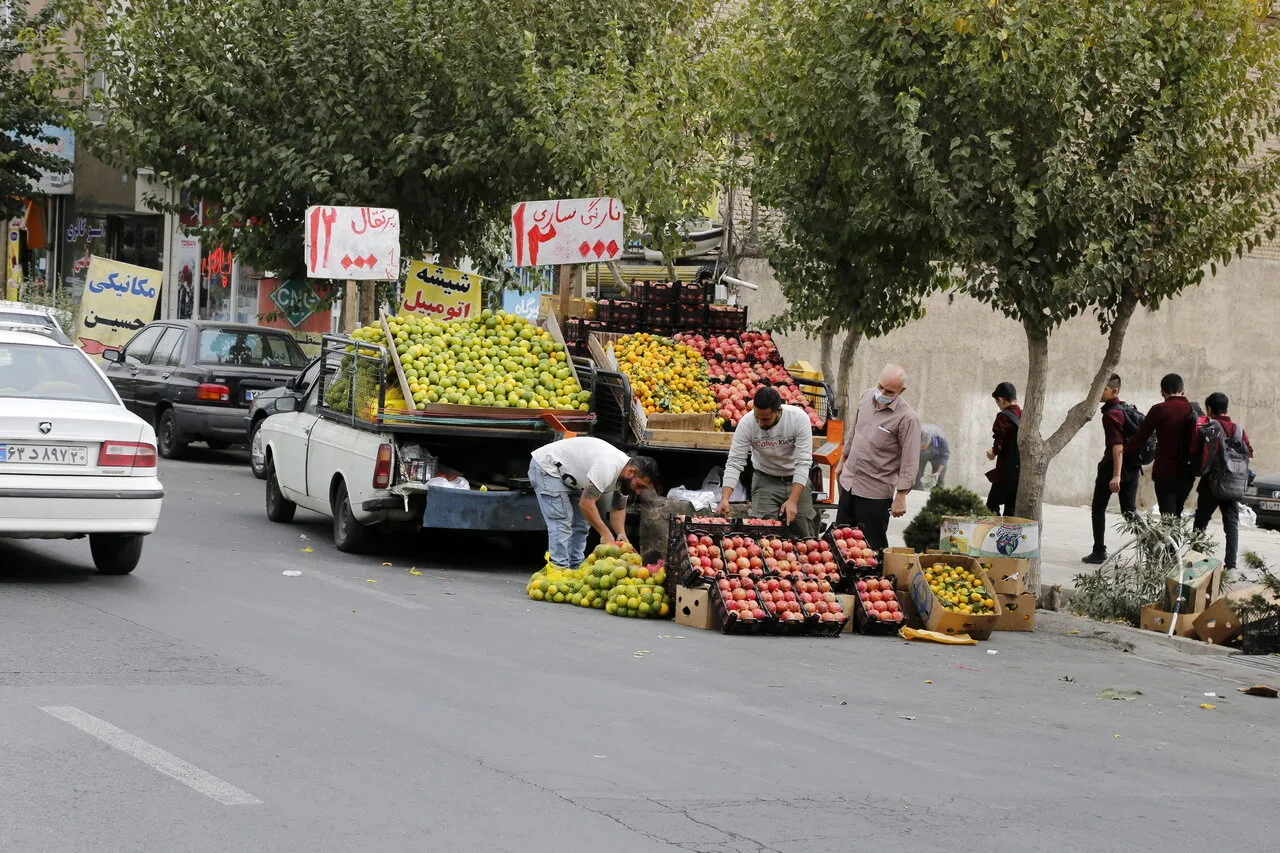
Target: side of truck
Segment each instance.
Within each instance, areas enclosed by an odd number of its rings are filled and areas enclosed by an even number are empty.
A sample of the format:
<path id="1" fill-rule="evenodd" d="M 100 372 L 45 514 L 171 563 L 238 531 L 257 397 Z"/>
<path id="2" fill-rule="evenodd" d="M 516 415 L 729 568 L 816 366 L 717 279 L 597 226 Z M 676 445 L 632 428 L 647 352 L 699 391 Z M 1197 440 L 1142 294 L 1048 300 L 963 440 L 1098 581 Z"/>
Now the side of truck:
<path id="1" fill-rule="evenodd" d="M 282 399 L 260 428 L 266 473 L 266 512 L 271 521 L 290 522 L 299 506 L 332 519 L 335 544 L 341 551 L 359 551 L 379 526 L 407 529 L 459 529 L 507 533 L 545 530 L 542 517 L 527 477 L 530 455 L 538 446 L 576 432 L 608 431 L 610 424 L 623 424 L 624 414 L 607 411 L 613 397 L 596 393 L 611 382 L 585 360 L 574 362 L 581 386 L 592 393 L 591 411 L 555 414 L 515 409 L 485 409 L 461 406 L 433 406 L 429 412 L 396 413 L 383 410 L 392 365 L 386 349 L 338 336 L 324 336 L 321 374 L 304 398 Z M 454 471 L 466 480 L 447 480 L 439 474 Z"/>

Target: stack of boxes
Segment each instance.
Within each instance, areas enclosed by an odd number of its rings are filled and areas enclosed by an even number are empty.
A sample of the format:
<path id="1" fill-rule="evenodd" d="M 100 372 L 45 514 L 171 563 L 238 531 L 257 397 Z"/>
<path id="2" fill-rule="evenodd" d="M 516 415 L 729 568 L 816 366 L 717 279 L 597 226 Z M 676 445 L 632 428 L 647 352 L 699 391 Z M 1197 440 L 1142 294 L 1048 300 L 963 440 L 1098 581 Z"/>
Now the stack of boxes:
<path id="1" fill-rule="evenodd" d="M 1221 561 L 1190 552 L 1167 576 L 1164 600 L 1145 605 L 1140 611 L 1140 628 L 1183 637 L 1197 638 L 1216 644 L 1228 642 L 1239 634 L 1240 626 L 1227 600 L 1222 598 L 1223 571 Z"/>
<path id="2" fill-rule="evenodd" d="M 944 517 L 941 524 L 939 552 L 967 555 L 977 559 L 993 587 L 1000 611 L 993 628 L 998 631 L 1035 631 L 1037 594 L 1026 583 L 1030 568 L 1030 560 L 1039 555 L 1039 524 L 1033 520 L 1011 517 Z"/>

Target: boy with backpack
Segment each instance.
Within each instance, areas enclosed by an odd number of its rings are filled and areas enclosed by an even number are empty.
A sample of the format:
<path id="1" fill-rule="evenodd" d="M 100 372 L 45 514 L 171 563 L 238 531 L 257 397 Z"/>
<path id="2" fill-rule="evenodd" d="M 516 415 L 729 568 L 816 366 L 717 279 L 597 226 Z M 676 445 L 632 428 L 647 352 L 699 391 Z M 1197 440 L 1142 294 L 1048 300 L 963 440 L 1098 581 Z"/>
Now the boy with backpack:
<path id="1" fill-rule="evenodd" d="M 1161 379 L 1162 402 L 1152 407 L 1133 436 L 1126 441 L 1125 454 L 1142 454 L 1152 436 L 1156 437 L 1151 475 L 1161 515 L 1181 516 L 1199 470 L 1192 464 L 1191 445 L 1193 436 L 1200 414 L 1199 407 L 1187 400 L 1183 378 L 1172 372 Z"/>
<path id="2" fill-rule="evenodd" d="M 993 444 L 986 454 L 988 459 L 996 462 L 995 468 L 987 472 L 986 477 L 992 484 L 986 504 L 988 509 L 997 516 L 1012 516 L 1016 502 L 1020 476 L 1020 457 L 1018 445 L 1018 433 L 1022 411 L 1017 401 L 1016 387 L 1011 382 L 1001 382 L 991 394 L 999 409 L 992 427 Z"/>
<path id="3" fill-rule="evenodd" d="M 1143 453 L 1125 454 L 1126 439 L 1136 434 L 1144 417 L 1135 408 L 1120 401 L 1121 377 L 1113 372 L 1104 387 L 1100 398 L 1105 450 L 1103 458 L 1098 464 L 1091 509 L 1094 544 L 1092 551 L 1081 560 L 1087 564 L 1101 564 L 1107 559 L 1107 550 L 1105 542 L 1106 512 L 1112 494 L 1118 494 L 1121 512 L 1127 517 L 1136 513 L 1138 488 L 1143 454 L 1155 450 L 1144 446 Z"/>
<path id="4" fill-rule="evenodd" d="M 1228 571 L 1237 568 L 1239 501 L 1248 485 L 1249 465 L 1253 450 L 1243 427 L 1232 422 L 1228 414 L 1229 399 L 1225 393 L 1215 392 L 1205 400 L 1207 416 L 1200 418 L 1192 440 L 1192 458 L 1198 462 L 1200 479 L 1194 525 L 1197 530 L 1205 530 L 1215 510 L 1221 513 L 1225 537 L 1223 564 Z"/>

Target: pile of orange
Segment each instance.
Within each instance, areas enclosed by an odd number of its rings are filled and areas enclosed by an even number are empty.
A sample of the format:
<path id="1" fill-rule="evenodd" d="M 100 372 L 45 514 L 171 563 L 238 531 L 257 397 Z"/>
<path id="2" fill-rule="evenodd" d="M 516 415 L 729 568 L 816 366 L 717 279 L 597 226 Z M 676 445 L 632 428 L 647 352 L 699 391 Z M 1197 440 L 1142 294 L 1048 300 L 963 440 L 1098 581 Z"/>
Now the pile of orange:
<path id="1" fill-rule="evenodd" d="M 613 349 L 621 371 L 629 378 L 634 396 L 647 413 L 695 414 L 716 412 L 718 407 L 707 376 L 707 362 L 699 352 L 690 346 L 676 343 L 668 338 L 642 333 L 624 336 L 614 343 Z"/>

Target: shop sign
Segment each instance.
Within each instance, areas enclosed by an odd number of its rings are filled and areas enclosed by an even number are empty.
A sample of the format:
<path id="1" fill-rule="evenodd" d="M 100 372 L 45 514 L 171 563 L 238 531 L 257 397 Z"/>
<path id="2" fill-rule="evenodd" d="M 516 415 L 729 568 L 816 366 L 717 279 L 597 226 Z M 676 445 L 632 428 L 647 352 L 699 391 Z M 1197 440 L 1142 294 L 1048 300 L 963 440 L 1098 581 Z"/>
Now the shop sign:
<path id="1" fill-rule="evenodd" d="M 74 167 L 75 155 L 75 133 L 71 129 L 44 124 L 41 128 L 41 135 L 47 137 L 53 141 L 26 137 L 25 141 L 34 149 L 51 154 L 65 161 L 69 166 Z M 36 193 L 48 195 L 68 195 L 74 193 L 74 172 L 72 168 L 65 172 L 57 173 L 41 171 L 39 178 L 31 183 Z"/>
<path id="2" fill-rule="evenodd" d="M 465 319 L 479 314 L 484 277 L 441 266 L 413 260 L 409 266 L 400 313 L 415 313 L 442 320 Z"/>
<path id="3" fill-rule="evenodd" d="M 582 199 L 521 202 L 512 208 L 512 261 L 515 267 L 609 262 L 620 258 L 624 247 L 623 205 L 617 198 L 601 197 Z"/>
<path id="4" fill-rule="evenodd" d="M 153 318 L 163 276 L 161 271 L 131 265 L 94 256 L 90 262 L 78 311 L 76 341 L 85 353 L 100 361 L 103 350 L 123 347 L 133 335 Z"/>
<path id="5" fill-rule="evenodd" d="M 305 234 L 304 246 L 308 278 L 347 280 L 398 280 L 400 273 L 400 218 L 397 209 L 361 207 L 313 206 L 307 209 L 304 222 Z"/>
<path id="6" fill-rule="evenodd" d="M 318 310 L 324 301 L 308 280 L 291 279 L 278 284 L 271 293 L 270 298 L 279 309 L 284 318 L 295 328 L 299 327 Z"/>

